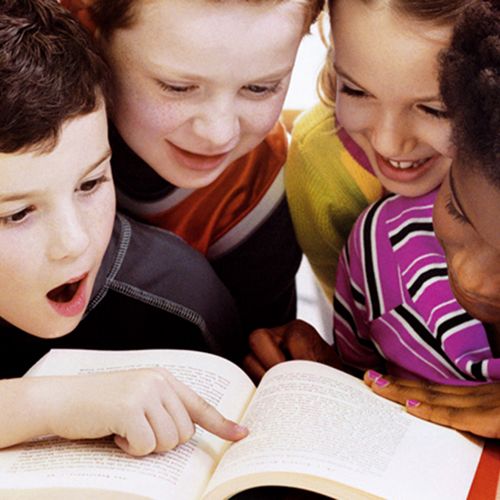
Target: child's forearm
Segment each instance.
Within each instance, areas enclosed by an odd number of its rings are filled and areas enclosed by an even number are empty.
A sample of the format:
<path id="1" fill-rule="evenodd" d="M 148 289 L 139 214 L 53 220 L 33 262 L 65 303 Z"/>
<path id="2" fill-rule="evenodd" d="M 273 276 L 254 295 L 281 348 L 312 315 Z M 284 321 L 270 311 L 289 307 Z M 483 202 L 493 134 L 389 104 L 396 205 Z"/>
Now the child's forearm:
<path id="1" fill-rule="evenodd" d="M 188 440 L 194 432 L 194 422 L 224 439 L 237 440 L 246 436 L 247 430 L 228 420 L 190 389 L 175 379 L 168 371 L 161 369 L 144 369 L 112 372 L 90 375 L 55 377 L 30 377 L 0 381 L 0 447 L 7 447 L 42 435 L 51 434 L 70 439 L 90 439 L 114 435 L 116 444 L 131 455 L 145 455 L 154 451 L 166 451 Z"/>
<path id="2" fill-rule="evenodd" d="M 6 379 L 0 381 L 0 449 L 49 433 L 49 416 L 47 410 L 50 403 L 50 382 L 45 378 L 25 377 L 27 378 Z"/>

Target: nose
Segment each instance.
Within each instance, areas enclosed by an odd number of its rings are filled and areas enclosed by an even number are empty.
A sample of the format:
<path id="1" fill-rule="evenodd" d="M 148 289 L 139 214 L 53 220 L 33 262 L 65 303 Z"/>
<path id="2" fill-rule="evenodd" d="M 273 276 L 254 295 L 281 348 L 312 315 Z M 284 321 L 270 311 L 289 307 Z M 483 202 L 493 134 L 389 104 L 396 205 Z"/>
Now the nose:
<path id="1" fill-rule="evenodd" d="M 372 128 L 371 139 L 373 148 L 382 156 L 388 158 L 401 158 L 410 153 L 416 148 L 418 141 L 411 126 L 401 115 L 390 112 L 386 112 L 377 116 Z"/>
<path id="2" fill-rule="evenodd" d="M 55 261 L 76 259 L 86 251 L 90 242 L 89 234 L 87 230 L 80 214 L 73 209 L 66 209 L 53 218 L 50 224 L 48 251 L 47 251 L 49 259 Z"/>
<path id="3" fill-rule="evenodd" d="M 193 130 L 196 136 L 201 139 L 203 144 L 217 153 L 224 152 L 229 146 L 233 147 L 240 133 L 240 120 L 234 104 L 231 99 L 225 100 L 216 100 L 201 108 L 198 114 L 193 121 Z"/>

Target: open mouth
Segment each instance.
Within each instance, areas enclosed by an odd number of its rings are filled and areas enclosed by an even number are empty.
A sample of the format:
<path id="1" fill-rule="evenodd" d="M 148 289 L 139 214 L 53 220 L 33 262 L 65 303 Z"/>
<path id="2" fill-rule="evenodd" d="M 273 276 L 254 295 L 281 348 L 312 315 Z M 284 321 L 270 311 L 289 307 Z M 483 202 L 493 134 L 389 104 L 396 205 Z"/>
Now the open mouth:
<path id="1" fill-rule="evenodd" d="M 88 272 L 78 278 L 72 279 L 65 283 L 50 290 L 46 295 L 50 305 L 59 315 L 67 317 L 73 317 L 83 313 L 87 304 L 87 284 Z"/>
<path id="2" fill-rule="evenodd" d="M 77 292 L 83 280 L 83 278 L 79 280 L 71 283 L 66 283 L 53 289 L 47 293 L 47 298 L 52 301 L 59 303 L 65 303 L 69 302 L 73 299 Z"/>
<path id="3" fill-rule="evenodd" d="M 63 304 L 67 303 L 72 301 L 78 293 L 82 285 L 88 276 L 88 272 L 82 275 L 73 279 L 69 280 L 65 283 L 49 291 L 46 295 L 49 300 L 56 303 Z"/>

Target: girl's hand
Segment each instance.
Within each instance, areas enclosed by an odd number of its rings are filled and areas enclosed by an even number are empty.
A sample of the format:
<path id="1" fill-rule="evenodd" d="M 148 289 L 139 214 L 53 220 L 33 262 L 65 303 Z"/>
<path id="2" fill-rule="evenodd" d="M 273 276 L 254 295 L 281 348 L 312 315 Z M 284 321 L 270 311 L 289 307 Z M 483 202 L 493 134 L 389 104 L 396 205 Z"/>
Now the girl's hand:
<path id="1" fill-rule="evenodd" d="M 213 407 L 164 369 L 141 369 L 71 377 L 50 377 L 45 380 L 46 413 L 49 433 L 70 439 L 98 438 L 109 435 L 114 435 L 116 444 L 130 455 L 141 456 L 151 453 L 167 451 L 189 440 L 195 432 L 194 423 L 223 438 L 234 441 L 246 437 L 248 430 L 226 419 Z"/>
<path id="2" fill-rule="evenodd" d="M 331 365 L 337 365 L 335 352 L 331 346 L 327 344 L 315 329 L 307 323 L 301 320 L 295 320 L 281 327 L 259 329 L 252 332 L 249 338 L 251 353 L 246 356 L 243 363 L 245 369 L 255 382 L 259 381 L 267 370 L 273 366 L 288 359 L 301 359 L 321 362 Z"/>
<path id="3" fill-rule="evenodd" d="M 407 380 L 379 374 L 369 369 L 364 376 L 365 383 L 371 387 L 372 391 L 383 397 L 399 403 L 405 405 L 409 413 L 423 419 L 462 431 L 467 431 L 486 438 L 500 438 L 500 383 L 483 384 L 474 386 L 451 386 L 413 380 Z"/>

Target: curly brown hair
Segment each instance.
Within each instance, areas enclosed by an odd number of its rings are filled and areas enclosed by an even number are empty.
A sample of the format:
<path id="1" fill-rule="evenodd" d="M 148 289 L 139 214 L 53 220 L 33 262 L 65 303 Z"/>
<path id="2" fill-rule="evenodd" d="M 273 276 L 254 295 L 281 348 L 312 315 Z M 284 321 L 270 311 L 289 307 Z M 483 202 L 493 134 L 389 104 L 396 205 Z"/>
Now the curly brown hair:
<path id="1" fill-rule="evenodd" d="M 0 12 L 0 152 L 7 153 L 30 150 L 48 151 L 55 147 L 61 127 L 66 120 L 89 113 L 97 109 L 107 91 L 108 69 L 87 33 L 56 0 L 1 0 Z"/>
<path id="2" fill-rule="evenodd" d="M 500 188 L 500 5 L 496 2 L 482 1 L 468 8 L 461 17 L 455 28 L 450 48 L 444 53 L 441 59 L 440 86 L 442 97 L 452 124 L 452 137 L 460 163 L 476 170 Z"/>
<path id="3" fill-rule="evenodd" d="M 404 18 L 431 23 L 435 26 L 453 26 L 465 8 L 478 0 L 386 0 L 384 3 L 395 12 Z M 326 58 L 318 78 L 318 93 L 322 101 L 329 106 L 333 106 L 335 101 L 336 87 L 336 80 L 335 71 L 333 66 L 334 58 L 334 49 L 332 40 L 330 36 L 328 43 Z M 336 0 L 328 0 L 328 11 L 331 20 L 334 13 Z M 368 5 L 380 3 L 380 0 L 348 0 L 351 1 L 360 1 Z"/>
<path id="4" fill-rule="evenodd" d="M 93 22 L 103 36 L 107 39 L 117 29 L 130 27 L 134 22 L 138 5 L 138 0 L 114 0 L 111 2 L 108 0 L 94 0 L 90 8 L 91 17 Z M 294 1 L 303 5 L 304 11 L 306 15 L 304 22 L 304 32 L 308 32 L 311 26 L 315 21 L 322 10 L 326 0 L 240 0 L 250 3 L 280 3 L 283 1 Z M 228 0 L 206 0 L 215 3 L 222 3 Z"/>

